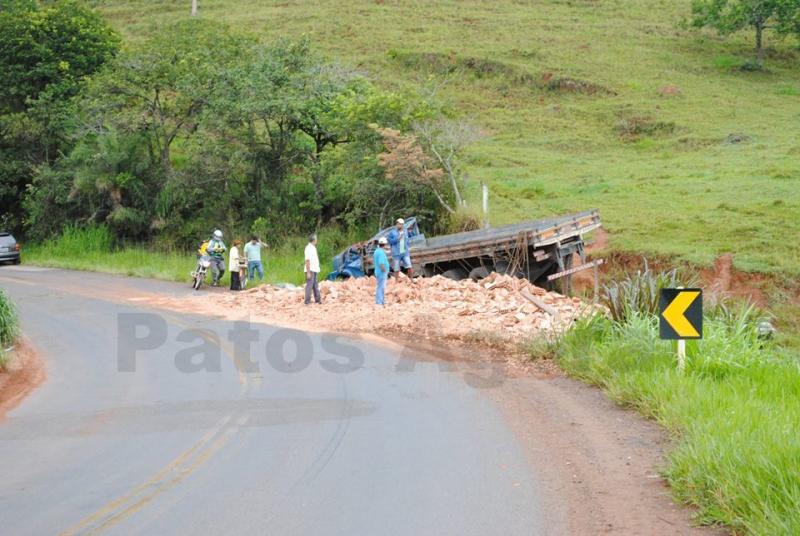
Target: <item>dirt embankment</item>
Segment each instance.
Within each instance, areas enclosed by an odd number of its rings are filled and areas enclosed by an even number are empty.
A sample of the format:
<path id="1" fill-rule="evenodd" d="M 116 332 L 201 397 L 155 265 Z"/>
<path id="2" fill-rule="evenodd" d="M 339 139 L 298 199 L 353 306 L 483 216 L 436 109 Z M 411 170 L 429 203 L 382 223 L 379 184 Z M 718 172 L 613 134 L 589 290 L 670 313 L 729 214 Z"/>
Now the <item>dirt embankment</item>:
<path id="1" fill-rule="evenodd" d="M 22 338 L 10 353 L 10 359 L 6 371 L 0 372 L 0 422 L 5 421 L 6 413 L 18 405 L 24 398 L 30 392 L 43 382 L 46 376 L 44 363 L 40 356 L 29 342 Z"/>
<path id="2" fill-rule="evenodd" d="M 586 250 L 589 255 L 600 255 L 607 261 L 601 266 L 602 280 L 608 280 L 626 272 L 634 272 L 643 268 L 646 262 L 650 269 L 659 271 L 677 268 L 688 274 L 695 274 L 698 280 L 698 284 L 704 288 L 709 296 L 716 298 L 727 297 L 745 300 L 764 308 L 774 305 L 771 295 L 779 291 L 784 295 L 791 296 L 796 303 L 800 303 L 800 286 L 787 285 L 780 277 L 762 273 L 745 272 L 736 269 L 734 265 L 734 254 L 726 253 L 717 257 L 712 267 L 701 268 L 682 261 L 676 261 L 662 256 L 637 254 L 632 252 L 608 251 L 610 235 L 603 228 L 593 232 L 593 240 Z M 573 288 L 580 292 L 590 293 L 595 282 L 592 272 L 589 270 L 573 274 Z"/>

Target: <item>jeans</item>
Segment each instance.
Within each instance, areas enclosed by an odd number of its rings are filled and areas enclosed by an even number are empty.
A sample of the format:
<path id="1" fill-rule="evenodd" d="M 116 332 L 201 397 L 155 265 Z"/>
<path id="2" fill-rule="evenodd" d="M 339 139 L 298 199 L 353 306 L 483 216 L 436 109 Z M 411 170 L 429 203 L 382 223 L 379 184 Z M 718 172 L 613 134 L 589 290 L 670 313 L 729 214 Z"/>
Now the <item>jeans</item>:
<path id="1" fill-rule="evenodd" d="M 410 256 L 408 252 L 404 253 L 406 254 L 401 254 L 396 257 L 392 256 L 392 268 L 394 272 L 399 272 L 402 264 L 402 268 L 407 269 L 412 268 L 412 264 Z"/>
<path id="2" fill-rule="evenodd" d="M 387 278 L 385 277 L 377 277 L 376 280 L 377 281 L 375 295 L 375 303 L 379 305 L 384 305 L 384 300 L 385 290 Z"/>
<path id="3" fill-rule="evenodd" d="M 239 272 L 231 271 L 231 279 L 230 290 L 242 290 L 240 276 Z"/>
<path id="4" fill-rule="evenodd" d="M 218 283 L 223 276 L 225 272 L 224 262 L 223 258 L 211 257 L 211 268 L 213 277 L 211 282 L 214 284 Z"/>
<path id="5" fill-rule="evenodd" d="M 306 281 L 305 292 L 305 304 L 310 304 L 312 292 L 313 291 L 314 298 L 316 303 L 321 303 L 320 293 L 317 280 L 318 276 L 318 272 L 311 272 L 309 276 Z"/>
<path id="6" fill-rule="evenodd" d="M 254 276 L 257 272 L 259 280 L 263 280 L 264 274 L 262 262 L 261 260 L 255 261 L 248 261 L 248 277 L 250 280 L 254 280 Z"/>

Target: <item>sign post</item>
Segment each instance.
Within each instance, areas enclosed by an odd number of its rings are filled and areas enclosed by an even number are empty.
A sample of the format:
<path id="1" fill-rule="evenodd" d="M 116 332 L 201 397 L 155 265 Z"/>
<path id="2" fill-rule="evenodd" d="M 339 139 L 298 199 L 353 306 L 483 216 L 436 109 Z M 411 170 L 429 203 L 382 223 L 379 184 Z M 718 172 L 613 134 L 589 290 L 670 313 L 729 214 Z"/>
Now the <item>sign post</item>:
<path id="1" fill-rule="evenodd" d="M 659 324 L 660 338 L 666 340 L 677 340 L 678 348 L 678 367 L 681 372 L 685 369 L 686 355 L 686 339 L 702 339 L 702 323 L 703 319 L 702 302 L 702 289 L 665 288 L 660 291 L 659 308 Z"/>

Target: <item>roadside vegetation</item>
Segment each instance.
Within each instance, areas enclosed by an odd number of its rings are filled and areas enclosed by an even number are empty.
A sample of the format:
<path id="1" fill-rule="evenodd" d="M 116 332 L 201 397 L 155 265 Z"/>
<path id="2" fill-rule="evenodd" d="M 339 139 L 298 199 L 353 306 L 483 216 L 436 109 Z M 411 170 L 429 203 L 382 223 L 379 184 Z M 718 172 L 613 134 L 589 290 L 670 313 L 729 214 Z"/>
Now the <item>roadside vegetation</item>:
<path id="1" fill-rule="evenodd" d="M 763 34 L 764 69 L 746 70 L 755 59 L 755 31 L 741 10 L 792 6 L 797 2 L 616 0 L 604 2 L 445 1 L 432 3 L 353 1 L 344 8 L 338 0 L 315 2 L 312 9 L 302 2 L 238 2 L 219 0 L 200 5 L 199 17 L 222 21 L 258 35 L 265 43 L 281 36 L 306 35 L 323 58 L 358 68 L 383 90 L 433 94 L 483 131 L 484 137 L 466 148 L 462 166 L 468 177 L 463 194 L 474 203 L 479 197 L 479 181 L 489 183 L 491 222 L 496 225 L 590 208 L 600 208 L 611 248 L 663 256 L 708 267 L 720 253 L 735 252 L 735 267 L 742 270 L 800 275 L 800 243 L 785 238 L 800 236 L 800 161 L 795 122 L 800 109 L 800 50 L 786 23 L 780 33 L 771 28 Z M 167 2 L 100 0 L 93 3 L 127 43 L 143 43 L 171 23 L 188 17 L 187 1 Z"/>
<path id="2" fill-rule="evenodd" d="M 0 289 L 0 372 L 4 371 L 7 364 L 7 360 L 6 349 L 12 346 L 18 334 L 18 320 L 16 310 L 14 305 L 4 291 Z"/>
<path id="3" fill-rule="evenodd" d="M 765 319 L 764 313 L 750 305 L 736 302 L 707 303 L 703 340 L 687 342 L 687 368 L 683 374 L 676 367 L 676 343 L 658 339 L 658 320 L 648 300 L 640 300 L 662 281 L 675 279 L 675 273 L 641 273 L 621 283 L 629 292 L 605 292 L 605 302 L 614 313 L 613 317 L 598 316 L 582 321 L 549 345 L 538 345 L 531 350 L 534 357 L 553 356 L 568 374 L 603 388 L 615 401 L 633 408 L 664 426 L 675 440 L 663 471 L 678 500 L 699 507 L 698 522 L 705 524 L 723 523 L 738 533 L 781 535 L 800 534 L 800 464 L 800 439 L 796 433 L 800 426 L 800 366 L 796 358 L 770 340 L 759 336 L 758 324 Z"/>
<path id="4" fill-rule="evenodd" d="M 737 269 L 799 276 L 800 243 L 785 238 L 799 235 L 800 175 L 795 119 L 800 107 L 800 57 L 792 24 L 794 2 L 769 2 L 684 0 L 658 3 L 636 0 L 597 3 L 440 2 L 420 8 L 400 2 L 316 2 L 312 10 L 302 3 L 205 2 L 192 22 L 185 1 L 106 0 L 78 3 L 61 0 L 29 16 L 7 15 L 2 35 L 30 27 L 42 32 L 41 18 L 62 21 L 58 34 L 24 33 L 44 46 L 34 47 L 10 39 L 6 59 L 29 58 L 37 83 L 14 77 L 2 105 L 4 165 L 0 177 L 4 224 L 25 234 L 28 244 L 58 234 L 66 223 L 106 224 L 127 243 L 146 242 L 164 250 L 189 249 L 215 226 L 229 234 L 257 230 L 269 242 L 278 234 L 304 234 L 326 219 L 346 228 L 372 229 L 398 212 L 417 214 L 429 233 L 449 229 L 449 218 L 431 189 L 403 180 L 410 190 L 400 196 L 377 163 L 384 146 L 375 126 L 421 137 L 438 117 L 474 126 L 458 162 L 459 196 L 475 205 L 481 180 L 489 183 L 491 223 L 500 224 L 594 207 L 600 208 L 612 248 L 660 255 L 707 266 L 722 252 L 734 252 Z M 65 64 L 33 62 L 36 51 L 63 50 L 74 34 L 92 37 Z M 756 29 L 747 10 L 764 8 L 763 69 L 751 70 Z M 275 87 L 294 87 L 298 81 L 318 89 L 314 99 L 299 98 L 297 92 L 276 94 Z M 198 67 L 193 75 L 168 59 L 175 53 L 187 54 Z M 159 94 L 163 115 L 147 112 L 159 83 L 170 90 Z M 329 139 L 304 125 L 317 114 Z M 262 80 L 244 64 L 265 66 Z M 75 12 L 88 4 L 101 18 Z M 223 76 L 230 88 L 208 83 Z M 288 65 L 288 79 L 273 76 Z M 16 1 L 4 5 L 29 6 L 38 2 Z"/>
<path id="5" fill-rule="evenodd" d="M 459 152 L 474 138 L 473 131 L 451 117 L 454 112 L 435 98 L 407 90 L 394 91 L 381 88 L 354 67 L 321 57 L 309 38 L 296 33 L 261 42 L 254 35 L 209 18 L 189 18 L 171 23 L 145 40 L 126 47 L 98 13 L 73 0 L 46 2 L 16 0 L 0 5 L 0 71 L 13 74 L 0 92 L 0 148 L 7 149 L 8 165 L 0 166 L 0 185 L 10 184 L 4 205 L 12 207 L 0 224 L 23 230 L 27 241 L 41 242 L 64 232 L 66 225 L 105 226 L 117 245 L 124 243 L 189 252 L 216 227 L 235 235 L 254 233 L 273 241 L 306 234 L 325 226 L 363 230 L 391 224 L 397 216 L 415 214 L 431 229 L 444 229 L 462 204 Z M 391 173 L 379 157 L 397 136 L 410 151 L 392 159 Z M 30 34 L 43 45 L 19 50 Z"/>
<path id="6" fill-rule="evenodd" d="M 187 283 L 187 288 L 190 280 L 189 274 L 197 264 L 196 255 L 180 250 L 166 251 L 140 245 L 115 245 L 113 234 L 104 226 L 81 227 L 66 227 L 63 235 L 25 249 L 25 261 L 42 266 L 79 270 L 95 271 Z M 303 270 L 303 253 L 307 239 L 297 236 L 272 244 L 262 253 L 265 275 L 265 282 L 273 284 L 281 283 L 302 284 L 304 279 Z M 318 234 L 318 247 L 323 277 L 332 270 L 331 257 L 342 249 L 357 240 L 355 236 L 343 232 L 335 228 L 323 228 Z M 226 262 L 226 274 L 220 284 L 229 286 L 229 275 Z M 249 236 L 239 236 L 244 242 Z M 257 284 L 252 281 L 249 286 Z"/>

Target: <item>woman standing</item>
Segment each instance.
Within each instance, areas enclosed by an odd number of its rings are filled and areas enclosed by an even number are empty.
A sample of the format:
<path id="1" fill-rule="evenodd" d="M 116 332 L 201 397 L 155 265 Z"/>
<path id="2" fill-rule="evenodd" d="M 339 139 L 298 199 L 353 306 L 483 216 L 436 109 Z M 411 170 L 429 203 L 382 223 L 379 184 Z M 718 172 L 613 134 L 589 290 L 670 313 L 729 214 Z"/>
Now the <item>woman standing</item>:
<path id="1" fill-rule="evenodd" d="M 237 239 L 233 241 L 233 245 L 229 252 L 229 270 L 231 281 L 230 290 L 235 291 L 241 290 L 241 284 L 239 267 L 240 263 L 239 257 L 240 255 L 240 248 L 242 244 L 241 240 Z"/>

